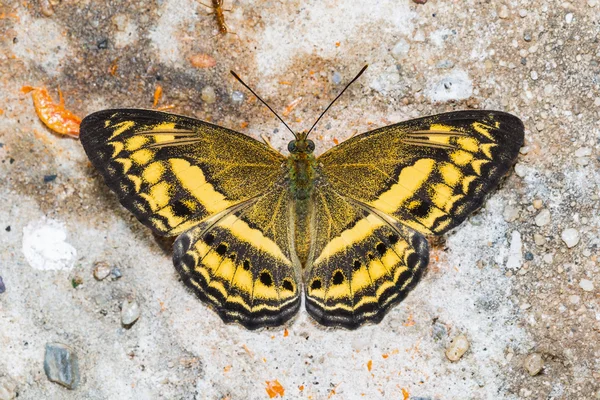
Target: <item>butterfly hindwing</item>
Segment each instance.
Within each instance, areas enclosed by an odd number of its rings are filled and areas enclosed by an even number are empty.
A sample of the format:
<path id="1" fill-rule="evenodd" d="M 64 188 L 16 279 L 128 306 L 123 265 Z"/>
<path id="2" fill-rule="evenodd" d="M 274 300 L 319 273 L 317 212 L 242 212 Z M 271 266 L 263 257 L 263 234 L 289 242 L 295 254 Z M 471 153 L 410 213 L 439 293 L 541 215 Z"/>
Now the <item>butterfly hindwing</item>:
<path id="1" fill-rule="evenodd" d="M 481 206 L 487 193 L 493 188 L 513 164 L 523 143 L 524 130 L 522 122 L 517 118 L 507 113 L 491 111 L 462 111 L 436 115 L 408 121 L 378 129 L 349 139 L 322 155 L 318 160 L 323 177 L 339 193 L 396 218 L 400 222 L 424 234 L 441 234 L 458 225 L 473 211 Z"/>
<path id="2" fill-rule="evenodd" d="M 285 158 L 267 146 L 243 134 L 195 119 L 156 111 L 134 109 L 103 110 L 90 115 L 82 121 L 80 129 L 81 142 L 92 163 L 102 174 L 108 186 L 118 195 L 120 202 L 142 222 L 159 234 L 173 236 L 188 230 L 207 217 L 261 194 L 282 176 Z"/>
<path id="3" fill-rule="evenodd" d="M 307 311 L 320 323 L 327 326 L 338 326 L 354 329 L 367 322 L 378 323 L 388 310 L 403 299 L 408 292 L 418 281 L 428 262 L 429 255 L 427 241 L 422 235 L 371 209 L 359 205 L 323 186 L 315 195 L 315 214 L 313 227 L 314 243 L 305 277 L 305 290 Z"/>
<path id="4" fill-rule="evenodd" d="M 277 186 L 273 191 L 242 204 L 229 211 L 208 220 L 180 236 L 174 244 L 174 263 L 186 284 L 205 302 L 211 305 L 225 322 L 237 321 L 249 329 L 280 325 L 293 316 L 300 306 L 299 264 L 292 249 L 291 236 L 292 206 L 287 188 Z"/>

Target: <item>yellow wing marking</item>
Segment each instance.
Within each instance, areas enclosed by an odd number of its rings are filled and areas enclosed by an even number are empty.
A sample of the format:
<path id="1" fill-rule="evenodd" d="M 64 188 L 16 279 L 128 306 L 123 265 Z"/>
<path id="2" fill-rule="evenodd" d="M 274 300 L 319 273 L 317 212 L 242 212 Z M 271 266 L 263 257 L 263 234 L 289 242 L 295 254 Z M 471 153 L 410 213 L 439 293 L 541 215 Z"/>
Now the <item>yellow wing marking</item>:
<path id="1" fill-rule="evenodd" d="M 113 130 L 112 134 L 108 140 L 110 141 L 112 139 L 120 135 L 127 130 L 135 126 L 135 122 L 133 121 L 124 121 L 114 125 L 113 128 L 117 128 Z M 106 120 L 105 124 L 107 127 L 110 125 L 110 120 Z"/>
<path id="2" fill-rule="evenodd" d="M 136 164 L 140 165 L 144 165 L 151 161 L 154 155 L 154 152 L 150 150 L 146 149 L 140 149 L 142 150 L 138 150 L 131 154 L 131 158 Z"/>
<path id="3" fill-rule="evenodd" d="M 434 160 L 430 159 L 421 159 L 411 166 L 403 168 L 397 180 L 399 182 L 392 185 L 389 190 L 381 194 L 378 199 L 371 203 L 372 206 L 386 213 L 391 214 L 397 210 L 407 199 L 414 195 L 432 173 L 434 166 Z"/>
<path id="4" fill-rule="evenodd" d="M 291 261 L 285 256 L 278 245 L 266 236 L 259 230 L 253 229 L 244 221 L 232 214 L 231 214 L 223 218 L 219 225 L 224 226 L 228 226 L 230 233 L 237 237 L 239 239 L 252 244 L 262 250 L 266 252 L 275 258 L 291 266 Z"/>
<path id="5" fill-rule="evenodd" d="M 156 161 L 147 166 L 144 170 L 142 174 L 143 179 L 150 184 L 156 184 L 161 178 L 165 170 L 163 163 L 159 161 Z"/>
<path id="6" fill-rule="evenodd" d="M 485 124 L 479 122 L 475 122 L 472 124 L 472 128 L 477 132 L 489 139 L 493 141 L 495 141 L 494 137 L 488 132 L 493 128 Z"/>
<path id="7" fill-rule="evenodd" d="M 226 200 L 225 196 L 214 189 L 213 185 L 206 181 L 204 174 L 200 168 L 196 166 L 192 166 L 189 162 L 183 159 L 171 159 L 170 161 L 173 172 L 186 190 L 190 192 L 206 209 L 211 214 L 216 213 L 229 207 L 233 204 Z"/>
<path id="8" fill-rule="evenodd" d="M 457 150 L 453 152 L 450 155 L 451 160 L 457 165 L 461 166 L 465 166 L 473 160 L 473 154 L 463 150 Z"/>
<path id="9" fill-rule="evenodd" d="M 333 239 L 325 246 L 320 255 L 314 262 L 315 265 L 323 261 L 323 259 L 344 250 L 352 244 L 365 239 L 377 228 L 385 224 L 382 220 L 373 214 L 369 214 L 366 218 L 359 220 L 352 228 L 344 230 L 339 236 Z"/>
<path id="10" fill-rule="evenodd" d="M 446 184 L 453 187 L 459 183 L 463 176 L 462 172 L 455 165 L 451 163 L 444 163 L 439 167 L 439 171 Z"/>

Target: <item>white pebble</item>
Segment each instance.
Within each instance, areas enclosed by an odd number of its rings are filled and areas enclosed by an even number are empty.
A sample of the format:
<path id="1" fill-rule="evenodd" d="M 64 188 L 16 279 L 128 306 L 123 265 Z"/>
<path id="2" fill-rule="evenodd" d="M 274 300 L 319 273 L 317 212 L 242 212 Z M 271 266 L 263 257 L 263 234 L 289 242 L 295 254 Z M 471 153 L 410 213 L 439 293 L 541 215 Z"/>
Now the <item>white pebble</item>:
<path id="1" fill-rule="evenodd" d="M 408 54 L 410 49 L 410 45 L 406 40 L 402 39 L 401 38 L 394 46 L 391 51 L 394 58 L 394 59 L 399 60 L 404 59 Z"/>
<path id="2" fill-rule="evenodd" d="M 451 361 L 454 362 L 458 361 L 468 350 L 470 346 L 469 342 L 466 337 L 462 334 L 458 335 L 460 336 L 455 337 L 447 348 L 445 353 L 447 358 Z"/>
<path id="3" fill-rule="evenodd" d="M 581 147 L 575 151 L 575 157 L 583 157 L 590 156 L 592 153 L 592 149 L 589 147 Z"/>
<path id="4" fill-rule="evenodd" d="M 587 279 L 582 279 L 579 284 L 580 287 L 585 291 L 590 292 L 594 290 L 594 286 L 592 281 Z"/>
<path id="5" fill-rule="evenodd" d="M 6 376 L 0 378 L 0 400 L 12 400 L 16 398 L 16 385 L 14 381 L 10 378 Z"/>
<path id="6" fill-rule="evenodd" d="M 121 316 L 121 320 L 124 327 L 128 328 L 132 326 L 136 322 L 140 316 L 140 311 L 139 304 L 134 300 L 127 299 L 122 303 Z"/>
<path id="7" fill-rule="evenodd" d="M 537 80 L 538 78 L 538 73 L 535 71 L 533 69 L 530 73 L 530 76 L 532 80 Z"/>
<path id="8" fill-rule="evenodd" d="M 499 18 L 503 19 L 507 19 L 509 16 L 509 11 L 506 5 L 503 5 L 500 10 L 498 14 Z"/>
<path id="9" fill-rule="evenodd" d="M 568 297 L 570 303 L 574 304 L 578 304 L 580 300 L 580 296 L 576 295 L 572 295 Z"/>
<path id="10" fill-rule="evenodd" d="M 565 21 L 570 24 L 573 20 L 573 13 L 567 13 L 565 17 Z"/>
<path id="11" fill-rule="evenodd" d="M 563 230 L 561 234 L 561 237 L 563 241 L 564 241 L 568 248 L 571 248 L 575 246 L 579 243 L 580 237 L 579 233 L 576 229 L 572 228 L 570 228 Z"/>
<path id="12" fill-rule="evenodd" d="M 512 222 L 516 220 L 519 216 L 519 209 L 513 205 L 506 205 L 504 209 L 503 214 L 504 220 L 507 222 Z"/>
<path id="13" fill-rule="evenodd" d="M 597 4 L 597 0 L 588 0 L 587 2 L 588 6 L 592 8 L 596 6 Z"/>
<path id="14" fill-rule="evenodd" d="M 549 210 L 547 209 L 543 209 L 536 215 L 535 220 L 535 224 L 540 227 L 549 224 L 551 220 L 551 215 Z"/>
<path id="15" fill-rule="evenodd" d="M 517 231 L 512 231 L 508 259 L 507 258 L 506 268 L 510 270 L 516 270 L 521 268 L 523 260 L 522 253 L 522 245 L 521 234 Z"/>
<path id="16" fill-rule="evenodd" d="M 522 18 L 526 17 L 527 15 L 527 10 L 523 9 L 522 8 L 519 12 L 519 16 Z"/>
<path id="17" fill-rule="evenodd" d="M 517 163 L 514 168 L 515 168 L 515 171 L 516 175 L 522 178 L 526 176 L 526 167 L 521 163 Z"/>

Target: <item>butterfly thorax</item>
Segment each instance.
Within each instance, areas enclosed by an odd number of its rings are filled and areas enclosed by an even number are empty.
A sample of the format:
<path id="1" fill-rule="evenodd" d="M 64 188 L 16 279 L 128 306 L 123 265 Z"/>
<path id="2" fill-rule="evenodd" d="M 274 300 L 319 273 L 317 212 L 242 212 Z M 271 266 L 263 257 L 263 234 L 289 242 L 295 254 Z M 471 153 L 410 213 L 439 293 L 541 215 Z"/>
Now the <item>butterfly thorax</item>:
<path id="1" fill-rule="evenodd" d="M 314 144 L 311 140 L 303 139 L 291 141 L 288 146 L 289 153 L 288 162 L 290 187 L 290 194 L 294 200 L 295 210 L 295 248 L 297 256 L 303 265 L 305 265 L 310 247 L 310 234 L 309 230 L 312 213 L 312 194 L 317 176 L 316 161 L 314 154 Z"/>

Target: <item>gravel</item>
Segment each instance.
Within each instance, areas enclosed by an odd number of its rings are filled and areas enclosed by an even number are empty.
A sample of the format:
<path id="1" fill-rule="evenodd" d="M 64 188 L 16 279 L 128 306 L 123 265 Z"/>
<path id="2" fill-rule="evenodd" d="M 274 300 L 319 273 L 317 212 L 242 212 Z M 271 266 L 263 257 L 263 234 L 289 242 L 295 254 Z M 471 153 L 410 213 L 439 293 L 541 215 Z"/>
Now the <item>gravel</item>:
<path id="1" fill-rule="evenodd" d="M 568 228 L 568 229 L 563 230 L 561 234 L 561 238 L 568 248 L 571 248 L 575 246 L 579 243 L 580 238 L 580 234 L 579 233 L 576 229 L 572 228 Z"/>
<path id="2" fill-rule="evenodd" d="M 470 344 L 468 340 L 464 334 L 460 334 L 452 340 L 446 350 L 445 354 L 448 359 L 453 362 L 456 362 L 462 358 L 464 354 L 469 350 Z"/>
<path id="3" fill-rule="evenodd" d="M 59 384 L 69 389 L 76 389 L 80 382 L 78 359 L 77 355 L 72 348 L 64 344 L 58 343 L 47 343 L 46 348 L 44 362 L 44 370 L 49 380 Z"/>

